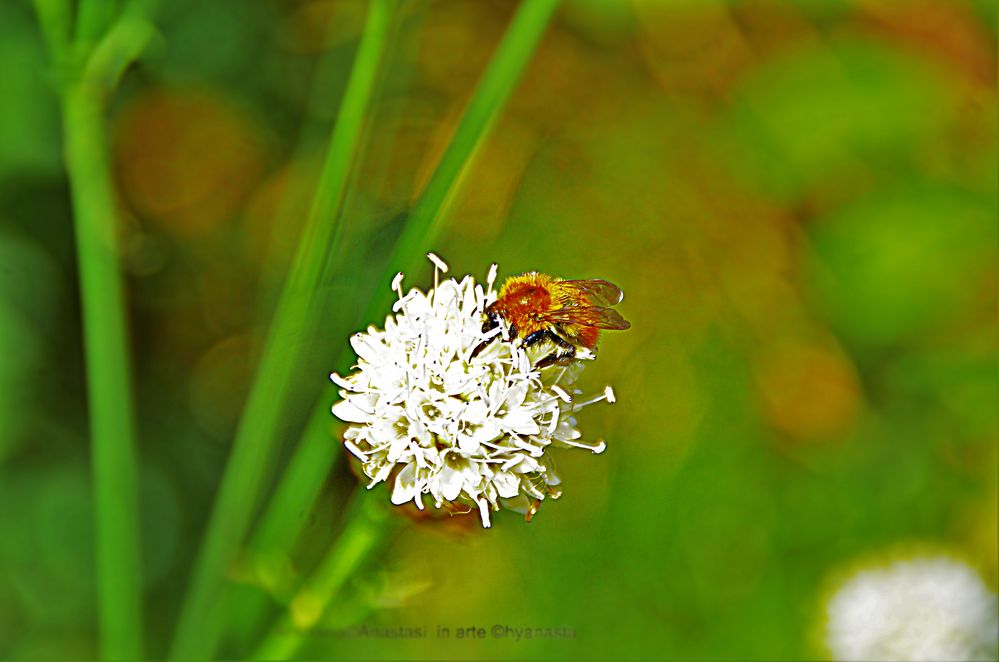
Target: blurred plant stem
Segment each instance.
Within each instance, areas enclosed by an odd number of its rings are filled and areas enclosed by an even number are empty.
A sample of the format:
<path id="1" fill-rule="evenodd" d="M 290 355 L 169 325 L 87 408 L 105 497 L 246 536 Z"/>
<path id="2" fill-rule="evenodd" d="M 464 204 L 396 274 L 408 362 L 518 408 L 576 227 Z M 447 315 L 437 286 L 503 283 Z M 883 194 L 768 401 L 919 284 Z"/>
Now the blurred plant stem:
<path id="1" fill-rule="evenodd" d="M 136 466 L 128 346 L 121 277 L 116 258 L 115 235 L 116 210 L 104 152 L 103 105 L 86 83 L 71 85 L 62 100 L 66 159 L 72 191 L 83 316 L 96 524 L 96 551 L 102 656 L 113 659 L 136 659 L 141 657 L 141 614 L 138 518 L 136 503 Z"/>
<path id="2" fill-rule="evenodd" d="M 320 178 L 286 284 L 281 293 L 256 374 L 201 547 L 182 609 L 171 653 L 173 659 L 200 659 L 212 657 L 219 633 L 224 575 L 240 548 L 260 492 L 262 479 L 274 449 L 284 396 L 290 384 L 299 355 L 301 331 L 314 321 L 319 283 L 329 254 L 334 254 L 342 233 L 341 207 L 351 165 L 368 107 L 385 42 L 394 0 L 373 0 L 331 138 Z"/>
<path id="3" fill-rule="evenodd" d="M 84 0 L 77 5 L 76 19 L 75 42 L 88 50 L 90 45 L 96 41 L 112 22 L 120 9 L 120 0 Z"/>
<path id="4" fill-rule="evenodd" d="M 72 9 L 69 0 L 34 0 L 33 4 L 51 61 L 57 68 L 62 67 L 65 63 L 69 46 L 69 37 L 72 27 Z"/>
<path id="5" fill-rule="evenodd" d="M 122 72 L 144 48 L 153 29 L 137 12 L 129 10 L 116 19 L 117 4 L 102 2 L 81 2 L 77 9 L 80 22 L 102 15 L 101 24 L 86 24 L 87 44 L 70 43 L 71 6 L 64 2 L 36 0 L 35 7 L 53 63 L 65 77 L 60 94 L 64 139 L 64 156 L 71 191 L 79 273 L 88 400 L 95 518 L 98 613 L 101 657 L 108 659 L 137 659 L 142 657 L 142 627 L 141 572 L 134 427 L 125 298 L 118 260 L 117 211 L 113 185 L 108 162 L 104 118 L 106 102 Z"/>
<path id="6" fill-rule="evenodd" d="M 387 512 L 387 506 L 381 502 L 365 498 L 365 490 L 359 489 L 355 492 L 352 505 L 347 514 L 346 525 L 316 569 L 295 594 L 286 611 L 268 633 L 251 658 L 262 660 L 285 660 L 295 655 L 312 629 L 322 620 L 349 578 L 356 573 L 370 552 L 384 540 L 397 523 L 398 518 Z M 344 621 L 346 615 L 338 613 L 339 620 Z"/>
<path id="7" fill-rule="evenodd" d="M 468 106 L 455 135 L 398 240 L 384 280 L 388 283 L 400 262 L 412 266 L 415 258 L 421 261 L 438 236 L 441 228 L 434 222 L 440 218 L 445 201 L 458 185 L 460 176 L 467 169 L 475 148 L 482 140 L 498 114 L 535 47 L 558 0 L 539 0 L 522 3 Z M 330 422 L 329 405 L 337 396 L 336 388 L 328 384 L 315 408 L 289 466 L 293 469 L 285 473 L 278 488 L 282 510 L 277 508 L 278 499 L 272 502 L 265 515 L 259 534 L 268 541 L 279 542 L 287 549 L 300 530 L 301 518 L 289 519 L 286 513 L 307 511 L 318 494 L 323 479 L 338 453 L 330 453 Z M 387 298 L 380 293 L 373 298 L 378 304 L 369 304 L 363 319 L 370 320 L 382 315 L 388 307 Z M 336 362 L 338 370 L 346 361 L 346 348 Z"/>
<path id="8" fill-rule="evenodd" d="M 433 174 L 394 248 L 384 280 L 390 279 L 398 267 L 415 268 L 414 260 L 421 260 L 439 236 L 446 204 L 460 184 L 461 175 L 468 170 L 477 148 L 482 142 L 501 111 L 545 30 L 558 0 L 534 0 L 521 4 L 468 105 L 452 140 Z M 283 559 L 299 534 L 305 517 L 318 495 L 324 480 L 341 450 L 330 441 L 330 423 L 329 404 L 338 396 L 335 388 L 327 385 L 309 420 L 302 437 L 267 509 L 251 545 L 251 562 L 273 563 Z M 258 601 L 242 606 L 240 618 L 244 630 L 260 618 L 264 605 Z M 387 307 L 387 300 L 379 293 L 369 305 L 362 320 L 370 320 L 382 314 Z M 337 369 L 342 371 L 346 353 L 345 349 L 336 362 Z"/>
<path id="9" fill-rule="evenodd" d="M 331 417 L 327 407 L 315 409 L 308 428 L 320 431 L 314 437 L 305 439 L 299 444 L 263 514 L 262 519 L 250 541 L 247 558 L 257 573 L 261 568 L 281 567 L 288 558 L 290 550 L 300 533 L 323 484 L 342 452 L 340 446 L 332 441 L 330 427 Z M 245 596 L 229 608 L 233 621 L 231 630 L 239 640 L 249 640 L 266 616 L 271 599 L 266 593 L 255 592 Z"/>

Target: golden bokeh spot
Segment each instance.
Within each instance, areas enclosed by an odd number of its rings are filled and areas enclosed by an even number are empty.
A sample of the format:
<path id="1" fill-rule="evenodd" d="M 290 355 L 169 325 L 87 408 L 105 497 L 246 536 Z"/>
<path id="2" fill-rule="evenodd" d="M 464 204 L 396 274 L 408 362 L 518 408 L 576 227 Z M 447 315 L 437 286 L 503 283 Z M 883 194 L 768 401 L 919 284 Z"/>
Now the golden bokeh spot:
<path id="1" fill-rule="evenodd" d="M 261 175 L 266 163 L 261 130 L 248 114 L 217 94 L 187 90 L 159 88 L 143 94 L 125 109 L 117 124 L 114 157 L 116 172 L 124 196 L 141 218 L 165 233 L 185 237 L 199 236 L 231 220 Z"/>
<path id="2" fill-rule="evenodd" d="M 794 339 L 777 340 L 761 350 L 752 360 L 763 414 L 768 423 L 793 440 L 805 441 L 835 438 L 847 431 L 854 421 L 861 406 L 860 386 L 854 367 L 846 355 L 831 341 L 805 341 Z"/>
<path id="3" fill-rule="evenodd" d="M 360 0 L 314 0 L 300 3 L 282 19 L 281 30 L 282 43 L 290 52 L 306 55 L 313 55 L 333 47 L 354 41 L 362 31 L 368 3 Z"/>
<path id="4" fill-rule="evenodd" d="M 734 20 L 726 0 L 707 0 L 696 2 L 662 2 L 646 0 L 634 0 L 633 5 L 638 21 L 639 47 L 648 68 L 667 96 L 700 105 L 714 106 L 719 99 L 723 98 L 745 70 L 755 63 L 756 58 L 740 27 Z"/>

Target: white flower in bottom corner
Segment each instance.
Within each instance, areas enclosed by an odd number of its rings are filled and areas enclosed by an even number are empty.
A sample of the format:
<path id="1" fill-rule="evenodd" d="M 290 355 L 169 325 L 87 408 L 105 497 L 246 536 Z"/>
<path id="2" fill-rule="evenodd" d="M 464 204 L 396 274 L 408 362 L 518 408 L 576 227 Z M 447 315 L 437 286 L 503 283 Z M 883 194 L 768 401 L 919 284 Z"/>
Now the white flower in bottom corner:
<path id="1" fill-rule="evenodd" d="M 344 446 L 359 459 L 370 488 L 383 481 L 391 483 L 391 502 L 399 506 L 412 500 L 419 509 L 425 508 L 425 497 L 437 508 L 478 508 L 484 528 L 490 526 L 490 511 L 498 511 L 501 504 L 531 517 L 545 497 L 557 498 L 559 481 L 549 451 L 553 447 L 576 447 L 602 453 L 604 442 L 581 442 L 574 412 L 599 400 L 615 401 L 609 386 L 597 397 L 582 401 L 573 386 L 585 360 L 594 356 L 585 350 L 578 352 L 572 366 L 551 366 L 539 371 L 533 366 L 538 348 L 528 351 L 509 339 L 505 325 L 483 333 L 483 310 L 498 296 L 493 288 L 497 265 L 492 265 L 485 288 L 470 277 L 445 280 L 426 293 L 413 289 L 403 294 L 401 273 L 392 283 L 399 296 L 382 330 L 373 327 L 350 338 L 359 359 L 355 371 L 347 376 L 331 375 L 343 399 L 332 407 L 333 415 L 350 424 L 344 434 Z M 472 356 L 482 343 L 498 335 L 476 355 Z M 446 272 L 446 266 L 432 255 L 435 265 Z"/>
<path id="2" fill-rule="evenodd" d="M 966 564 L 944 557 L 897 561 L 888 566 L 859 571 L 842 585 L 828 603 L 826 640 L 835 660 L 994 660 L 999 639 L 999 626 L 996 595 L 989 591 L 977 573 Z"/>

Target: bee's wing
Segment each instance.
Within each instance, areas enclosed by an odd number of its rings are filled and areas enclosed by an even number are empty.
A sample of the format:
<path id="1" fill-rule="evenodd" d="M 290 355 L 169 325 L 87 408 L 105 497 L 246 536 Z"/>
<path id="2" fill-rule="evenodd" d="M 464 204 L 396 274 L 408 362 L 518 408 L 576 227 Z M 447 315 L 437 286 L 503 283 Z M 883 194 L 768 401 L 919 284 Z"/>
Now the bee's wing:
<path id="1" fill-rule="evenodd" d="M 605 280 L 599 279 L 588 279 L 586 280 L 567 280 L 557 282 L 557 287 L 569 289 L 583 294 L 591 304 L 601 306 L 614 306 L 623 299 L 623 293 L 619 287 Z"/>
<path id="2" fill-rule="evenodd" d="M 630 328 L 630 323 L 624 319 L 621 315 L 611 308 L 598 306 L 573 306 L 546 312 L 543 317 L 545 321 L 558 324 L 574 324 L 601 329 L 616 330 L 624 330 Z"/>

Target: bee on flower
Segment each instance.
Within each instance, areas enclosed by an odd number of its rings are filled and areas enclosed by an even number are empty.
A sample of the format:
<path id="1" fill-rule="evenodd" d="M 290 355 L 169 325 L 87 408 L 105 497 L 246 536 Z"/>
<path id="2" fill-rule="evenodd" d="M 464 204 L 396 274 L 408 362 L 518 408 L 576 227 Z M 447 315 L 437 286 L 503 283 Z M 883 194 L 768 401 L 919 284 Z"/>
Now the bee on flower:
<path id="1" fill-rule="evenodd" d="M 535 272 L 507 279 L 501 288 L 498 296 L 485 310 L 486 320 L 483 326 L 484 334 L 498 326 L 503 318 L 509 325 L 510 335 L 520 338 L 526 348 L 549 340 L 556 349 L 534 365 L 539 368 L 559 363 L 565 364 L 573 359 L 578 348 L 594 349 L 600 329 L 625 330 L 631 327 L 612 307 L 623 299 L 623 294 L 617 286 L 602 279 L 567 280 Z M 483 341 L 473 352 L 473 357 L 493 340 L 495 336 Z"/>
<path id="2" fill-rule="evenodd" d="M 490 527 L 490 513 L 505 507 L 522 513 L 529 522 L 545 498 L 558 498 L 560 481 L 551 458 L 550 448 L 582 448 L 600 454 L 606 446 L 602 440 L 584 441 L 575 416 L 580 409 L 600 401 L 615 402 L 610 386 L 594 397 L 584 398 L 575 385 L 585 361 L 593 359 L 597 328 L 628 328 L 619 315 L 585 313 L 602 324 L 587 335 L 588 342 L 572 342 L 579 337 L 579 319 L 564 312 L 544 323 L 544 337 L 535 334 L 532 342 L 499 311 L 503 296 L 494 289 L 497 267 L 492 265 L 484 286 L 471 277 L 439 281 L 448 266 L 433 254 L 428 255 L 435 266 L 435 283 L 431 291 L 402 290 L 403 274 L 398 274 L 391 285 L 399 297 L 381 330 L 373 326 L 350 339 L 359 361 L 350 375 L 331 374 L 343 398 L 332 407 L 333 415 L 350 424 L 344 433 L 344 446 L 358 459 L 371 487 L 387 481 L 393 505 L 412 503 L 421 510 L 429 504 L 452 513 L 478 509 L 484 527 Z M 562 303 L 562 307 L 606 307 L 620 301 L 620 289 Z"/>

